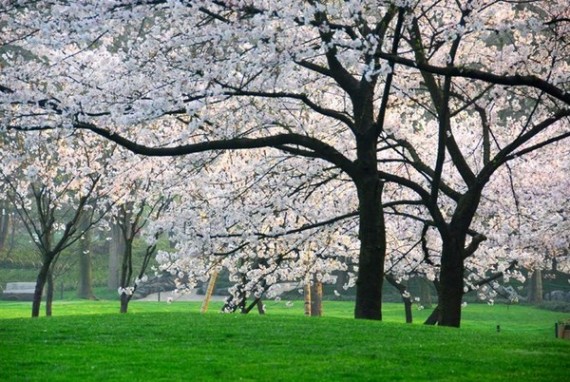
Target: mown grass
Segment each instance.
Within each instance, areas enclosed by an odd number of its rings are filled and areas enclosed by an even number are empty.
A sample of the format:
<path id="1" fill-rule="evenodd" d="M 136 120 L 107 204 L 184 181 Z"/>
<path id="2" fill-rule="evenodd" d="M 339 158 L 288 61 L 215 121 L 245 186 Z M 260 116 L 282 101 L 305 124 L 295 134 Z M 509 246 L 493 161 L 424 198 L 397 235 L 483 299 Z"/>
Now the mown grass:
<path id="1" fill-rule="evenodd" d="M 296 302 L 288 309 L 283 302 L 268 302 L 268 315 L 218 314 L 219 303 L 214 303 L 207 314 L 199 314 L 199 303 L 177 303 L 132 302 L 128 314 L 119 316 L 117 302 L 61 301 L 54 306 L 54 318 L 29 319 L 29 303 L 0 302 L 0 381 L 182 381 L 227 381 L 232 380 L 255 381 L 478 381 L 568 381 L 570 360 L 570 341 L 555 339 L 553 325 L 556 320 L 566 318 L 563 314 L 519 306 L 503 306 L 469 305 L 464 311 L 463 329 L 455 329 L 402 324 L 403 312 L 400 304 L 385 304 L 385 322 L 351 320 L 352 304 L 347 302 L 327 302 L 324 307 L 325 316 L 317 319 L 302 316 L 302 302 Z M 429 312 L 415 312 L 418 324 Z M 501 325 L 501 332 L 496 331 L 496 324 Z"/>

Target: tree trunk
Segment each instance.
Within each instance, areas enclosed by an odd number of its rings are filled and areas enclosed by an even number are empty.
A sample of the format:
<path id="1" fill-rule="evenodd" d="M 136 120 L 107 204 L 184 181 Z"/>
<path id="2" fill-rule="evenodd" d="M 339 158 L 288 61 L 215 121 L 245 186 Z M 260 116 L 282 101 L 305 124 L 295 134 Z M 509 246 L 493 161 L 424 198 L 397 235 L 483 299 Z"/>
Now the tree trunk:
<path id="1" fill-rule="evenodd" d="M 311 310 L 312 306 L 311 301 L 311 287 L 309 282 L 307 282 L 304 286 L 304 313 L 307 317 L 311 315 Z"/>
<path id="2" fill-rule="evenodd" d="M 406 297 L 402 296 L 404 304 L 405 312 L 405 317 L 406 323 L 410 323 L 409 324 L 413 323 L 412 306 L 412 302 L 410 297 Z"/>
<path id="3" fill-rule="evenodd" d="M 53 274 L 51 270 L 48 272 L 46 284 L 46 316 L 51 318 L 52 314 L 52 309 L 54 293 L 54 285 Z"/>
<path id="4" fill-rule="evenodd" d="M 314 317 L 318 317 L 322 316 L 322 305 L 323 289 L 323 285 L 321 281 L 318 281 L 316 275 L 314 276 L 313 282 L 310 288 L 310 292 L 311 296 L 310 300 L 311 306 L 310 315 Z"/>
<path id="5" fill-rule="evenodd" d="M 338 271 L 335 286 L 336 291 L 340 292 L 341 291 L 345 290 L 344 288 L 345 284 L 347 284 L 349 280 L 349 276 L 347 271 Z M 345 262 L 349 260 L 343 257 L 341 261 Z"/>
<path id="6" fill-rule="evenodd" d="M 257 305 L 258 312 L 260 315 L 264 315 L 265 313 L 265 308 L 262 300 L 260 298 L 257 302 L 256 307 Z"/>
<path id="7" fill-rule="evenodd" d="M 383 185 L 376 175 L 374 170 L 374 175 L 366 176 L 356 182 L 359 202 L 359 232 L 360 246 L 358 276 L 356 284 L 356 295 L 355 318 L 381 320 L 382 316 L 381 310 L 382 304 L 382 286 L 384 274 L 384 265 L 386 246 L 384 218 L 382 207 L 382 193 Z"/>
<path id="8" fill-rule="evenodd" d="M 37 277 L 35 289 L 33 298 L 32 307 L 32 317 L 39 317 L 39 315 L 43 293 L 44 287 L 46 284 L 50 267 L 50 262 L 44 261 L 41 267 Z"/>
<path id="9" fill-rule="evenodd" d="M 11 218 L 4 203 L 5 202 L 0 202 L 0 252 L 4 249 L 6 241 L 10 229 Z"/>
<path id="10" fill-rule="evenodd" d="M 542 303 L 543 299 L 543 290 L 542 273 L 542 269 L 535 269 L 532 275 L 529 279 L 528 296 L 528 303 L 538 304 Z"/>
<path id="11" fill-rule="evenodd" d="M 114 223 L 111 226 L 111 239 L 109 255 L 108 279 L 107 283 L 109 290 L 116 290 L 120 285 L 120 262 L 121 257 L 125 250 L 125 245 L 123 236 L 120 228 L 118 224 Z"/>
<path id="12" fill-rule="evenodd" d="M 432 299 L 430 287 L 429 282 L 426 278 L 422 277 L 418 278 L 417 277 L 418 286 L 419 284 L 420 296 L 420 302 L 424 308 L 428 308 L 428 309 L 432 307 Z"/>
<path id="13" fill-rule="evenodd" d="M 125 314 L 127 313 L 128 309 L 128 305 L 131 299 L 132 295 L 127 295 L 126 293 L 122 293 L 120 297 L 120 313 Z"/>
<path id="14" fill-rule="evenodd" d="M 436 306 L 430 315 L 426 320 L 424 323 L 426 325 L 434 325 L 438 323 L 439 313 L 439 306 Z"/>
<path id="15" fill-rule="evenodd" d="M 441 266 L 440 279 L 440 286 L 438 306 L 439 310 L 438 324 L 442 326 L 460 327 L 461 317 L 461 310 L 464 281 L 463 283 L 464 270 L 463 257 L 465 242 L 465 235 L 450 234 L 442 244 Z"/>
<path id="16" fill-rule="evenodd" d="M 413 321 L 412 308 L 412 304 L 411 297 L 409 293 L 408 288 L 405 284 L 398 282 L 394 277 L 387 273 L 386 279 L 389 283 L 397 289 L 401 295 L 404 304 L 405 318 L 406 323 L 412 323 Z"/>
<path id="17" fill-rule="evenodd" d="M 132 241 L 128 241 L 125 246 L 122 260 L 120 280 L 120 286 L 124 289 L 129 288 L 129 284 L 132 276 Z M 127 295 L 124 291 L 121 295 L 121 302 L 120 313 L 127 313 L 128 307 L 129 302 L 133 294 Z"/>
<path id="18" fill-rule="evenodd" d="M 77 294 L 78 298 L 85 299 L 95 299 L 95 298 L 92 286 L 92 268 L 91 245 L 91 231 L 86 231 L 83 238 L 80 240 L 79 259 L 79 281 Z"/>

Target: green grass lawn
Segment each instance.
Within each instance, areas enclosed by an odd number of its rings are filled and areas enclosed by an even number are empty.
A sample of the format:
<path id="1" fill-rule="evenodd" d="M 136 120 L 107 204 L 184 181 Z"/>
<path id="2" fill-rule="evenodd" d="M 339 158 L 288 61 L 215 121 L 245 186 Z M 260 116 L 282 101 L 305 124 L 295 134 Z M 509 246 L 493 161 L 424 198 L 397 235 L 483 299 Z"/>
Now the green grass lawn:
<path id="1" fill-rule="evenodd" d="M 327 302 L 324 306 L 324 318 L 303 317 L 301 301 L 288 309 L 283 302 L 267 302 L 268 313 L 264 315 L 218 314 L 220 303 L 214 303 L 207 314 L 199 314 L 199 303 L 131 302 L 129 314 L 119 315 L 117 301 L 61 301 L 54 304 L 54 317 L 30 319 L 30 303 L 0 302 L 0 381 L 234 381 L 514 381 L 569 381 L 570 342 L 554 338 L 554 322 L 569 315 L 521 306 L 488 305 L 468 305 L 464 310 L 464 320 L 462 329 L 428 327 L 420 324 L 430 311 L 415 311 L 417 324 L 404 325 L 401 304 L 385 304 L 385 322 L 351 320 L 353 304 L 348 302 Z"/>

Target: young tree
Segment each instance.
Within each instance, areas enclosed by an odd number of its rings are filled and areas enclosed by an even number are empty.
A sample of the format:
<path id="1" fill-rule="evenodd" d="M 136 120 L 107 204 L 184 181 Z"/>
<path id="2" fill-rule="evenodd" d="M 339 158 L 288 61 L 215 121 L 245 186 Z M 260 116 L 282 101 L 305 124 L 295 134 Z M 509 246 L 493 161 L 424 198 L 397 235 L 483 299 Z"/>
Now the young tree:
<path id="1" fill-rule="evenodd" d="M 84 233 L 100 219 L 102 212 L 92 202 L 100 188 L 100 176 L 94 168 L 88 166 L 84 156 L 73 150 L 70 144 L 73 138 L 62 137 L 60 131 L 23 134 L 8 133 L 0 150 L 1 163 L 0 172 L 3 183 L 2 191 L 12 204 L 14 209 L 19 216 L 41 256 L 41 265 L 38 273 L 32 307 L 32 317 L 38 317 L 45 285 L 47 284 L 46 315 L 50 316 L 53 296 L 53 284 L 52 273 L 54 265 L 62 252 L 81 238 Z"/>

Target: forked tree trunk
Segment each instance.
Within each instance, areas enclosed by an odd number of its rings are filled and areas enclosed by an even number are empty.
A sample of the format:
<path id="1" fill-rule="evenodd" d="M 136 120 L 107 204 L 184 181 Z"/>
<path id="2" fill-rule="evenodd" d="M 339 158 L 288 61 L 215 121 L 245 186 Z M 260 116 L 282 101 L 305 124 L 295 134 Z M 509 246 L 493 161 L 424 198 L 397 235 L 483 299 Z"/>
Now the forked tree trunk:
<path id="1" fill-rule="evenodd" d="M 360 245 L 358 277 L 356 284 L 356 295 L 355 318 L 381 320 L 382 316 L 382 288 L 384 273 L 384 265 L 386 246 L 384 217 L 382 207 L 382 193 L 383 185 L 375 174 L 365 177 L 356 183 L 359 202 L 359 233 Z"/>

